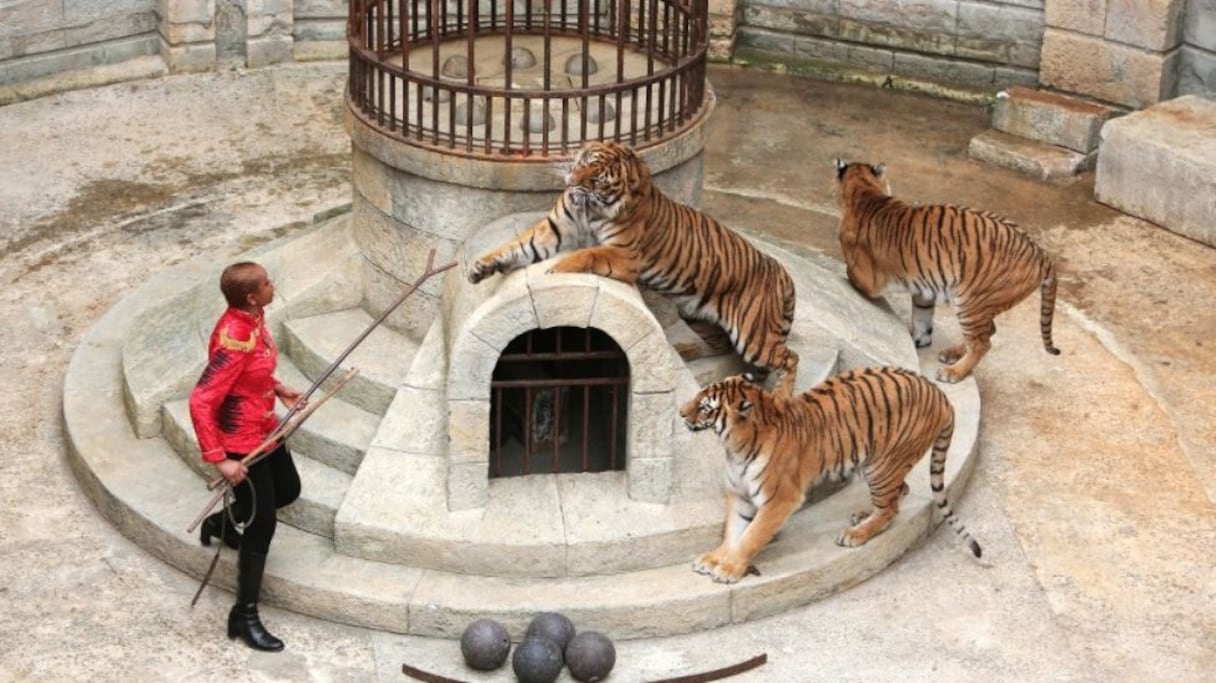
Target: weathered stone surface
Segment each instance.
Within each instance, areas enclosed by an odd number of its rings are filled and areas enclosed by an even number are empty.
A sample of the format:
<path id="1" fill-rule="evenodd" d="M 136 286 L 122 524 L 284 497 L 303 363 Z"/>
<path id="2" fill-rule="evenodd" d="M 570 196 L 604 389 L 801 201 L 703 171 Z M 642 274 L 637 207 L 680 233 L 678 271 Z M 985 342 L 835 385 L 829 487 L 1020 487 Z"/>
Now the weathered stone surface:
<path id="1" fill-rule="evenodd" d="M 1041 180 L 1056 180 L 1067 179 L 1089 168 L 1096 152 L 1088 154 L 1074 151 L 1066 148 L 991 129 L 972 138 L 968 150 L 970 157 L 986 162 L 1013 169 Z"/>
<path id="2" fill-rule="evenodd" d="M 246 43 L 246 65 L 252 68 L 262 67 L 267 65 L 291 61 L 293 53 L 293 41 L 290 35 L 276 35 L 272 34 L 263 38 L 251 39 Z"/>
<path id="3" fill-rule="evenodd" d="M 1190 0 L 1188 4 L 1189 9 L 1184 16 L 1183 34 L 1185 42 L 1196 48 L 1216 53 L 1216 0 Z"/>
<path id="4" fill-rule="evenodd" d="M 1016 136 L 1060 146 L 1079 152 L 1088 153 L 1097 148 L 1102 125 L 1116 113 L 1109 107 L 1061 94 L 1017 86 L 1007 89 L 1004 96 L 997 98 L 992 121 L 993 128 Z"/>
<path id="5" fill-rule="evenodd" d="M 1155 54 L 1127 46 L 1049 28 L 1045 33 L 1039 78 L 1044 84 L 1066 91 L 1074 92 L 1133 108 L 1140 108 L 1156 103 L 1174 91 L 1179 53 Z"/>
<path id="6" fill-rule="evenodd" d="M 1178 90 L 1179 94 L 1195 94 L 1216 100 L 1216 54 L 1186 46 L 1181 51 L 1181 61 L 1179 67 L 1179 77 Z"/>
<path id="7" fill-rule="evenodd" d="M 1181 39 L 1182 17 L 1186 7 L 1186 0 L 1108 0 L 1104 36 L 1110 40 L 1159 52 L 1171 50 L 1177 46 Z"/>
<path id="8" fill-rule="evenodd" d="M 1194 95 L 1187 95 L 1108 122 L 1104 127 L 1095 183 L 1095 196 L 1100 201 L 1206 244 L 1216 246 L 1216 103 Z"/>
<path id="9" fill-rule="evenodd" d="M 1044 9 L 1046 26 L 1085 34 L 1091 36 L 1102 36 L 1106 20 L 1107 0 L 1083 0 L 1057 1 L 1045 2 Z"/>
<path id="10" fill-rule="evenodd" d="M 894 52 L 893 74 L 908 78 L 948 83 L 976 89 L 992 89 L 994 80 L 994 70 L 992 65 L 966 61 L 950 58 L 902 52 Z"/>
<path id="11" fill-rule="evenodd" d="M 171 71 L 175 73 L 205 71 L 213 68 L 216 62 L 216 48 L 214 43 L 204 43 L 181 45 L 172 45 L 161 38 L 161 55 Z"/>
<path id="12" fill-rule="evenodd" d="M 1044 19 L 1042 11 L 981 3 L 959 2 L 958 10 L 957 38 L 955 52 L 956 56 L 990 62 L 1034 68 L 1038 66 L 1044 27 Z"/>

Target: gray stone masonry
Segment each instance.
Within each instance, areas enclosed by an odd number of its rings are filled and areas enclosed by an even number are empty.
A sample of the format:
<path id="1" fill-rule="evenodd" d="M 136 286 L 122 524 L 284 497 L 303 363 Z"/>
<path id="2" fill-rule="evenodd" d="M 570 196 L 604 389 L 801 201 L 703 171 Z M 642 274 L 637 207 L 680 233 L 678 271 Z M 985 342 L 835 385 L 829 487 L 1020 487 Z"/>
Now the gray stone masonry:
<path id="1" fill-rule="evenodd" d="M 748 61 L 812 61 L 840 68 L 865 69 L 902 81 L 931 83 L 972 90 L 993 91 L 1011 84 L 1036 84 L 1044 22 L 1042 3 L 1035 0 L 1011 3 L 947 0 L 838 2 L 830 0 L 744 0 L 739 17 L 738 44 L 746 49 L 738 55 Z M 719 27 L 719 33 L 726 35 L 726 27 Z"/>
<path id="2" fill-rule="evenodd" d="M 1017 86 L 1004 90 L 1004 96 L 999 95 L 994 108 L 992 126 L 997 130 L 1032 140 L 1052 144 L 1085 154 L 1097 150 L 1101 126 L 1116 113 L 1112 108 L 1061 94 Z"/>
<path id="3" fill-rule="evenodd" d="M 1209 245 L 1216 246 L 1216 103 L 1194 95 L 1187 95 L 1108 122 L 1103 128 L 1095 185 L 1095 196 L 1099 201 Z"/>
<path id="4" fill-rule="evenodd" d="M 972 158 L 1014 170 L 1041 180 L 1053 181 L 1070 179 L 1091 167 L 1097 152 L 1085 154 L 1054 145 L 1035 141 L 995 129 L 991 129 L 972 137 L 968 147 L 968 155 Z"/>

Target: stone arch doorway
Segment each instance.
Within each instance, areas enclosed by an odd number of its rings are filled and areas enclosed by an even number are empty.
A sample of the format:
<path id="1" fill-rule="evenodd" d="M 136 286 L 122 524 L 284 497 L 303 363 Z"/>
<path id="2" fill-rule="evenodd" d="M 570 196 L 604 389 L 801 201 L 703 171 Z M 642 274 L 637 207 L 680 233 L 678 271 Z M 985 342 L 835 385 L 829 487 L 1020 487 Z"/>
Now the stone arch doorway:
<path id="1" fill-rule="evenodd" d="M 489 478 L 540 474 L 583 473 L 624 470 L 630 381 L 628 357 L 612 337 L 599 329 L 562 326 L 525 332 L 510 342 L 499 357 L 491 379 Z"/>

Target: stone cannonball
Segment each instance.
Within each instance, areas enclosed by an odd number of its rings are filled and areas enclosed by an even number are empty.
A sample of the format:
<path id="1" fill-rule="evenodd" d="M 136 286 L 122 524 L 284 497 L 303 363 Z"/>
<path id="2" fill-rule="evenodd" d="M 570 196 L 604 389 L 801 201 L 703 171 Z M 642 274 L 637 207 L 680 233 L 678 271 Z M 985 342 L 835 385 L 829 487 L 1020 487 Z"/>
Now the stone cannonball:
<path id="1" fill-rule="evenodd" d="M 563 651 L 575 633 L 576 629 L 572 621 L 563 614 L 555 612 L 541 612 L 534 617 L 526 630 L 525 637 L 536 636 L 547 638 L 557 644 Z"/>
<path id="2" fill-rule="evenodd" d="M 550 639 L 539 636 L 527 636 L 515 649 L 512 659 L 512 668 L 519 683 L 553 683 L 559 675 L 564 665 L 562 649 Z"/>
<path id="3" fill-rule="evenodd" d="M 616 654 L 614 646 L 611 640 L 602 634 L 594 631 L 584 631 L 577 634 L 571 639 L 565 650 L 565 660 L 572 676 L 575 680 L 587 683 L 604 680 L 615 665 Z"/>
<path id="4" fill-rule="evenodd" d="M 511 642 L 507 629 L 500 623 L 491 619 L 478 619 L 469 624 L 463 633 L 460 641 L 462 654 L 466 663 L 472 668 L 479 670 L 493 670 L 499 668 L 506 660 Z"/>

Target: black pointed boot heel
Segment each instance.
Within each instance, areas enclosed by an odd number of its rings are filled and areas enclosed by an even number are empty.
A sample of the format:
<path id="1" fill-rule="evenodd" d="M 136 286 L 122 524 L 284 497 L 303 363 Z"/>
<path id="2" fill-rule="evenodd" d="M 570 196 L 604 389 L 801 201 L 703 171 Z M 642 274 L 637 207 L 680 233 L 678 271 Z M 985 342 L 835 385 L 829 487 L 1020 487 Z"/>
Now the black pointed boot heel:
<path id="1" fill-rule="evenodd" d="M 250 648 L 262 651 L 275 652 L 283 650 L 285 646 L 283 642 L 268 632 L 260 621 L 257 606 L 266 557 L 265 553 L 241 552 L 238 558 L 238 583 L 237 600 L 229 614 L 228 627 L 228 638 L 240 637 Z"/>

